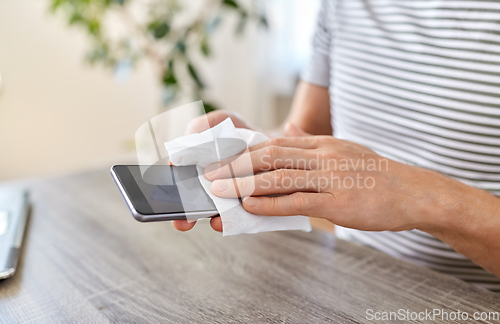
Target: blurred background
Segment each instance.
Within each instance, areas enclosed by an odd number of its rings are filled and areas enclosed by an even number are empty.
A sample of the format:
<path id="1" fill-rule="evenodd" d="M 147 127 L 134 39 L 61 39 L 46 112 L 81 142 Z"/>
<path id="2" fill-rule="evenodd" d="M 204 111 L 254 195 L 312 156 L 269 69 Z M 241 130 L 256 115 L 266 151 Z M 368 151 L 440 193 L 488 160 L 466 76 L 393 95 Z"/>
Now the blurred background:
<path id="1" fill-rule="evenodd" d="M 282 122 L 288 111 L 299 74 L 309 55 L 314 24 L 319 5 L 319 0 L 268 0 L 264 1 L 200 0 L 109 1 L 103 0 L 1 0 L 0 6 L 0 180 L 22 177 L 57 175 L 132 161 L 135 157 L 134 133 L 143 122 L 164 111 L 201 98 L 211 108 L 236 110 L 250 122 L 264 128 L 274 127 Z M 88 8 L 85 3 L 97 3 Z"/>

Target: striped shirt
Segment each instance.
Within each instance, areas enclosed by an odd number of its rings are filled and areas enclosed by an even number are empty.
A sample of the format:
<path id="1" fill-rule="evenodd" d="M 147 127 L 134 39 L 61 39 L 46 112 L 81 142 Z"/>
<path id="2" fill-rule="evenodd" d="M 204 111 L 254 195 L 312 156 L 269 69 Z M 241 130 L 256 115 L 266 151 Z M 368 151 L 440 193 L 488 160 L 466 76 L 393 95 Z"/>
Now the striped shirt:
<path id="1" fill-rule="evenodd" d="M 332 124 L 335 136 L 362 144 L 388 158 L 434 170 L 474 187 L 486 190 L 500 197 L 500 1 L 438 0 L 323 0 L 313 43 L 313 55 L 302 75 L 304 81 L 329 88 L 332 112 Z M 399 258 L 443 272 L 492 290 L 500 291 L 500 279 L 484 270 L 431 235 L 417 230 L 397 232 L 365 232 L 338 227 L 336 231 L 339 237 L 367 245 Z"/>

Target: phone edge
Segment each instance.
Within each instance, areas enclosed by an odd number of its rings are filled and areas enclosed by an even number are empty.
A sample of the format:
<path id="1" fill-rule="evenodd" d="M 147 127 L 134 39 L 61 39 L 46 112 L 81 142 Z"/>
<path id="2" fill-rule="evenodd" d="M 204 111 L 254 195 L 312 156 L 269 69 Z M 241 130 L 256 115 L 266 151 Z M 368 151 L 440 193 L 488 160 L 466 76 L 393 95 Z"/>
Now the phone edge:
<path id="1" fill-rule="evenodd" d="M 140 222 L 170 221 L 177 220 L 187 220 L 186 213 L 161 214 L 157 214 L 153 216 L 150 216 L 139 213 L 134 207 L 132 203 L 128 197 L 125 190 L 114 169 L 117 165 L 113 165 L 110 169 L 110 173 L 120 193 L 125 201 L 127 206 L 135 219 Z M 188 214 L 191 216 L 195 216 L 189 219 L 196 219 L 207 218 L 212 217 L 218 215 L 218 211 L 215 211 L 215 213 L 209 212 L 194 212 Z"/>

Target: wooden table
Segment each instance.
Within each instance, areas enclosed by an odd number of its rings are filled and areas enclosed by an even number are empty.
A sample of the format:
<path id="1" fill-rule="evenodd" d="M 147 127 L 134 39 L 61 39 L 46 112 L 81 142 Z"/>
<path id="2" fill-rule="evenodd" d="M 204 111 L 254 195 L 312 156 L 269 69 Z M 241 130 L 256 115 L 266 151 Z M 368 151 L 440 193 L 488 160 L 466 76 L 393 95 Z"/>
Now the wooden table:
<path id="1" fill-rule="evenodd" d="M 189 233 L 176 232 L 169 223 L 139 223 L 133 219 L 107 171 L 100 171 L 25 183 L 32 193 L 33 206 L 18 270 L 15 276 L 0 283 L 0 323 L 157 323 L 172 322 L 231 323 L 236 322 L 289 323 L 367 323 L 367 310 L 396 312 L 400 309 L 416 312 L 440 308 L 450 312 L 500 311 L 500 296 L 465 283 L 457 279 L 400 261 L 370 249 L 335 239 L 332 234 L 319 231 L 305 233 L 293 231 L 224 237 L 210 229 L 207 224 L 199 224 Z"/>

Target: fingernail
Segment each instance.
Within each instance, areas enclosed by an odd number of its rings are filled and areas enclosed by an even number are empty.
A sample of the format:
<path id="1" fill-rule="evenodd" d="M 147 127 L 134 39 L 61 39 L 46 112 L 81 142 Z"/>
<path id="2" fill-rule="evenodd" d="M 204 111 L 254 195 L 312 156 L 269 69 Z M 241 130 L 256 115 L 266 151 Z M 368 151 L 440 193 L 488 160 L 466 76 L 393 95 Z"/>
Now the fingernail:
<path id="1" fill-rule="evenodd" d="M 218 174 L 219 170 L 217 169 L 218 170 L 211 171 L 205 174 L 206 178 L 208 175 L 208 177 L 213 178 Z"/>
<path id="2" fill-rule="evenodd" d="M 216 165 L 210 165 L 205 168 L 205 177 L 213 178 L 219 173 L 220 167 Z"/>
<path id="3" fill-rule="evenodd" d="M 243 203 L 248 206 L 250 207 L 254 207 L 257 206 L 258 202 L 258 198 L 252 197 L 246 197 L 243 199 Z"/>
<path id="4" fill-rule="evenodd" d="M 221 192 L 227 190 L 229 188 L 228 183 L 226 180 L 217 180 L 213 182 L 214 189 L 219 192 Z"/>

